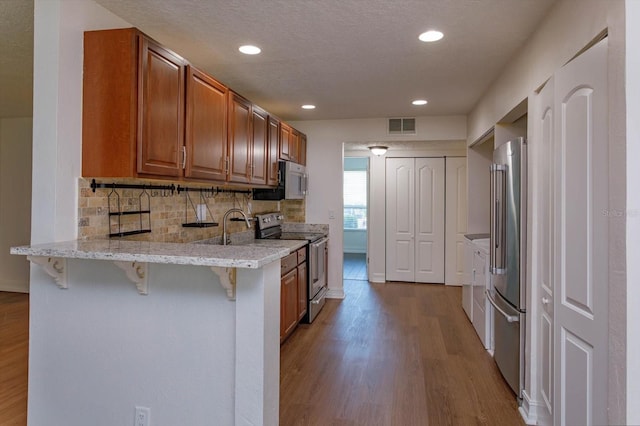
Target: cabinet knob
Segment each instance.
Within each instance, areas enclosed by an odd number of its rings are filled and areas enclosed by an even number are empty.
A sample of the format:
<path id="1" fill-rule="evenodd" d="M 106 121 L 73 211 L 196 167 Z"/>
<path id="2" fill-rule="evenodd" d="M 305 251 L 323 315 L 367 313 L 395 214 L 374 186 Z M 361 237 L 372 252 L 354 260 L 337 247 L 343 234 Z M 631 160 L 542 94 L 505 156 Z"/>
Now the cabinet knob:
<path id="1" fill-rule="evenodd" d="M 550 303 L 550 299 L 546 297 L 543 297 L 542 300 L 541 299 L 543 305 L 546 305 Z"/>

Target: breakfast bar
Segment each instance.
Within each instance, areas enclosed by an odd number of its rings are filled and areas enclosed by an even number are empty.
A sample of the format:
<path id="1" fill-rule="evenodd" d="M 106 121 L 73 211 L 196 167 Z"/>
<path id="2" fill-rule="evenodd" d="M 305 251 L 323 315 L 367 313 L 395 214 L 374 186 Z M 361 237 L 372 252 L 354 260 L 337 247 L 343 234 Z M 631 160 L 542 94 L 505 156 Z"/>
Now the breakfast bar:
<path id="1" fill-rule="evenodd" d="M 41 407 L 42 418 L 30 418 L 33 424 L 77 424 L 81 417 L 91 424 L 129 424 L 133 411 L 150 407 L 150 417 L 158 424 L 278 425 L 279 412 L 279 377 L 280 259 L 296 248 L 297 242 L 258 243 L 241 245 L 188 244 L 109 240 L 79 240 L 12 248 L 11 253 L 28 257 L 32 264 L 31 275 L 38 274 L 44 279 L 33 280 L 30 297 L 30 400 Z"/>

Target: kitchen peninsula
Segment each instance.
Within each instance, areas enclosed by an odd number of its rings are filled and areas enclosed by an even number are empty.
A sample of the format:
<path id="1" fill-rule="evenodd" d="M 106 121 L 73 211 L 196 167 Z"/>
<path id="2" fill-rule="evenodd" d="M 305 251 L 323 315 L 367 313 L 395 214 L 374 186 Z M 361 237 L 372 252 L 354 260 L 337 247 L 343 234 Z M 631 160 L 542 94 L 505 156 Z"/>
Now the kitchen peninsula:
<path id="1" fill-rule="evenodd" d="M 155 424 L 277 425 L 279 414 L 279 367 L 280 259 L 298 246 L 294 241 L 230 246 L 109 240 L 79 240 L 12 248 L 12 254 L 25 255 L 33 262 L 32 274 L 48 274 L 46 279 L 32 280 L 30 328 L 30 401 L 40 407 L 29 420 L 34 424 L 129 424 L 137 407 L 147 407 Z"/>

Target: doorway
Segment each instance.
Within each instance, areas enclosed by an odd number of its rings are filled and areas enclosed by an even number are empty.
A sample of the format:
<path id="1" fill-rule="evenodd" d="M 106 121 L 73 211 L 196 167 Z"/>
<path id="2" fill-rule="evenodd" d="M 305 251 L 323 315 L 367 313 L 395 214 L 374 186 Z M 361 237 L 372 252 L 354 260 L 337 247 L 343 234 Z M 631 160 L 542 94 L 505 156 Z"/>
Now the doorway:
<path id="1" fill-rule="evenodd" d="M 368 205 L 369 157 L 345 157 L 343 172 L 343 230 L 344 234 L 343 245 L 344 264 L 343 262 L 343 280 L 349 280 L 368 281 L 367 262 Z"/>

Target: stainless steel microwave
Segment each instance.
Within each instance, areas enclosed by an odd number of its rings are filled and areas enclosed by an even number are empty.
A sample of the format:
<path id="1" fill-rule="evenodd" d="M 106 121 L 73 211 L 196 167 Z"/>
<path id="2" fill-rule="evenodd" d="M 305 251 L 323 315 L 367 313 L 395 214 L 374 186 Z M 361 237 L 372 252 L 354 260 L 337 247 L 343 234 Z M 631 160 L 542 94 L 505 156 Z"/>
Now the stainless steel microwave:
<path id="1" fill-rule="evenodd" d="M 304 199 L 307 193 L 308 179 L 305 166 L 289 161 L 279 161 L 278 186 L 274 188 L 263 189 L 261 188 L 253 190 L 253 200 L 272 200 L 295 199 Z"/>

